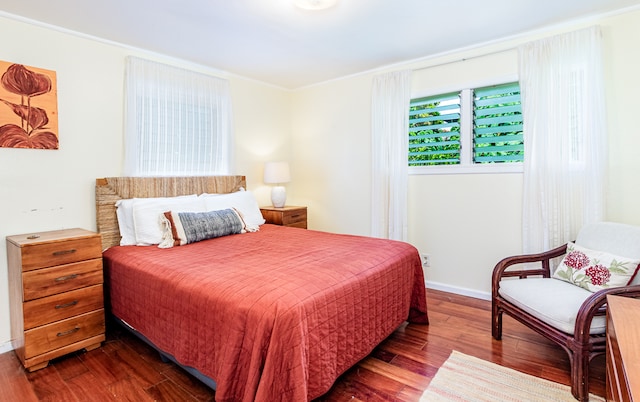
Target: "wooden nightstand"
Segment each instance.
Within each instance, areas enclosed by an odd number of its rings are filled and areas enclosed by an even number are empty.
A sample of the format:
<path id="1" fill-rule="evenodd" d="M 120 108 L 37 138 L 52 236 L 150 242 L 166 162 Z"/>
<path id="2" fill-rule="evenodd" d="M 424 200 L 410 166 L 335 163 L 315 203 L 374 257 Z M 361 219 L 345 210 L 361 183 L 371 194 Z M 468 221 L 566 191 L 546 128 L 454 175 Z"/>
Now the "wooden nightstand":
<path id="1" fill-rule="evenodd" d="M 82 349 L 90 350 L 98 347 L 105 338 L 105 321 L 103 297 L 103 278 L 101 236 L 97 233 L 81 229 L 69 229 L 38 233 L 10 236 L 6 237 L 9 278 L 12 344 L 19 359 L 30 372 L 46 367 L 51 359 Z"/>
<path id="2" fill-rule="evenodd" d="M 295 227 L 306 229 L 307 227 L 307 207 L 297 206 L 286 206 L 281 208 L 271 207 L 260 207 L 261 212 L 267 223 L 284 226 Z"/>

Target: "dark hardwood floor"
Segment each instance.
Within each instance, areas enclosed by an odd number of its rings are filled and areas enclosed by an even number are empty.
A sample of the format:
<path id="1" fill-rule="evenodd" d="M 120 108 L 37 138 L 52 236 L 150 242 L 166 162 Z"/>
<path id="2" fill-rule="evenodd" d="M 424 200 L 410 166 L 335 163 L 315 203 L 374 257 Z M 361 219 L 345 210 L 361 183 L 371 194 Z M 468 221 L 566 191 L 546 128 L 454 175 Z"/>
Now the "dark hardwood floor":
<path id="1" fill-rule="evenodd" d="M 439 368 L 454 349 L 467 354 L 559 383 L 569 384 L 569 362 L 564 351 L 508 317 L 504 317 L 503 341 L 492 340 L 490 326 L 490 302 L 433 290 L 427 290 L 430 326 L 404 324 L 366 358 L 339 378 L 332 389 L 316 401 L 417 401 Z M 214 392 L 173 364 L 163 363 L 153 349 L 117 326 L 107 326 L 107 340 L 101 348 L 88 352 L 79 352 L 53 361 L 44 369 L 31 373 L 26 373 L 12 351 L 0 355 L 0 401 L 202 401 L 215 401 Z M 591 393 L 603 396 L 605 392 L 605 358 L 601 356 L 591 361 Z"/>

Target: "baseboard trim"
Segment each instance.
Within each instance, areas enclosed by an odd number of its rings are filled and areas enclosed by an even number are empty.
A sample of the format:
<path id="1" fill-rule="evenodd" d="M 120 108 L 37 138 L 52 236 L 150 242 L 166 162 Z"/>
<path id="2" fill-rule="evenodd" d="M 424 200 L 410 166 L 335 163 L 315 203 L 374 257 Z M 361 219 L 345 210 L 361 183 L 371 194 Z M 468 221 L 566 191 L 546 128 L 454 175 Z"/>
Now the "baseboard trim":
<path id="1" fill-rule="evenodd" d="M 0 354 L 2 354 L 13 350 L 12 342 L 11 341 L 7 341 L 7 342 L 0 344 Z"/>
<path id="2" fill-rule="evenodd" d="M 425 281 L 425 284 L 428 289 L 431 288 L 431 289 L 443 291 L 471 297 L 486 300 L 491 300 L 491 294 L 488 292 L 484 292 L 476 290 L 465 288 L 453 286 L 446 284 L 435 282 L 429 281 Z"/>

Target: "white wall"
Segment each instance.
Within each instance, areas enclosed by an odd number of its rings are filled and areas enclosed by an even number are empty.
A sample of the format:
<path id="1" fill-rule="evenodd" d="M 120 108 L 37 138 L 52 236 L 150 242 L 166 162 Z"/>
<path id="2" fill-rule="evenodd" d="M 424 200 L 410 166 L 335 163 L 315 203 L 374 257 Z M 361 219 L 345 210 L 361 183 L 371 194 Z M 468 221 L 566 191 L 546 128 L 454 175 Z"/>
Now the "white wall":
<path id="1" fill-rule="evenodd" d="M 640 155 L 640 127 L 638 123 L 638 115 L 640 108 L 640 99 L 638 95 L 640 88 L 640 11 L 637 11 L 603 21 L 607 83 L 607 105 L 609 136 L 609 167 L 608 206 L 607 211 L 609 220 L 640 224 L 640 211 L 637 204 L 640 199 L 640 165 L 638 156 Z"/>
<path id="2" fill-rule="evenodd" d="M 123 92 L 124 58 L 130 54 L 180 65 L 179 61 L 147 54 L 141 51 L 99 41 L 0 16 L 0 37 L 4 38 L 0 47 L 0 60 L 56 71 L 57 81 L 60 149 L 56 150 L 29 150 L 0 148 L 0 239 L 0 311 L 0 353 L 10 349 L 9 307 L 5 236 L 17 234 L 74 227 L 96 230 L 94 186 L 96 177 L 120 176 L 123 156 Z M 255 190 L 260 202 L 269 203 L 268 188 L 262 184 L 262 161 L 269 159 L 288 159 L 290 152 L 290 92 L 234 76 L 225 75 L 230 80 L 233 103 L 236 140 L 235 173 L 247 175 L 248 189 Z M 210 71 L 182 62 L 182 66 L 205 72 Z"/>
<path id="3" fill-rule="evenodd" d="M 245 175 L 247 179 L 247 187 L 253 191 L 261 205 L 271 205 L 270 194 L 271 187 L 262 183 L 264 162 L 269 161 L 290 160 L 291 150 L 291 126 L 290 122 L 291 110 L 291 93 L 271 86 L 260 84 L 254 81 L 230 77 L 233 105 L 235 140 L 235 173 Z M 289 190 L 288 199 L 292 199 L 293 192 Z"/>
<path id="4" fill-rule="evenodd" d="M 415 97 L 458 89 L 462 85 L 484 85 L 502 77 L 517 78 L 517 46 L 528 41 L 597 24 L 601 25 L 604 37 L 610 153 L 607 219 L 640 225 L 640 214 L 636 206 L 640 195 L 640 165 L 637 160 L 640 138 L 636 116 L 640 106 L 637 94 L 640 84 L 637 68 L 640 63 L 640 49 L 636 39 L 640 37 L 640 12 L 635 9 L 624 14 L 605 16 L 478 47 L 419 61 L 305 88 L 295 92 L 293 100 L 293 147 L 296 194 L 304 195 L 304 201 L 309 207 L 309 226 L 315 229 L 370 235 L 371 192 L 370 169 L 370 123 L 371 83 L 375 74 L 402 69 L 413 69 L 412 87 Z M 428 286 L 486 298 L 490 291 L 491 270 L 500 258 L 521 252 L 521 218 L 522 174 L 427 175 L 411 176 L 409 182 L 409 241 L 422 252 L 431 254 L 431 265 L 426 272 Z"/>
<path id="5" fill-rule="evenodd" d="M 371 120 L 370 113 L 371 77 L 366 75 L 329 83 L 295 93 L 292 108 L 292 187 L 294 187 L 296 202 L 308 206 L 309 228 L 344 233 L 366 235 L 370 234 L 371 143 L 369 137 Z"/>

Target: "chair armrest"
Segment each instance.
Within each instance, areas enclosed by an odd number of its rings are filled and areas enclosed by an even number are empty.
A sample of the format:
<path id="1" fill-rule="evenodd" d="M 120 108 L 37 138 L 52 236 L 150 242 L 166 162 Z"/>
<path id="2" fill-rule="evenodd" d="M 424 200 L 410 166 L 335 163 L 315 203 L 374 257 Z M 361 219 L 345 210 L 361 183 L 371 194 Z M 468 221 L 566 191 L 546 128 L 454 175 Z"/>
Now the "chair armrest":
<path id="1" fill-rule="evenodd" d="M 585 340 L 589 335 L 591 324 L 594 316 L 606 315 L 606 303 L 608 295 L 615 295 L 636 298 L 640 298 L 640 285 L 633 286 L 627 286 L 604 289 L 594 293 L 586 299 L 580 308 L 577 315 L 574 333 L 576 340 Z"/>
<path id="2" fill-rule="evenodd" d="M 530 254 L 507 257 L 498 262 L 494 268 L 492 276 L 492 289 L 497 292 L 500 280 L 506 277 L 517 277 L 523 279 L 529 276 L 537 276 L 550 277 L 550 260 L 563 255 L 566 253 L 567 245 L 565 244 L 554 249 L 535 254 Z M 511 265 L 526 263 L 534 263 L 536 262 L 541 263 L 541 269 L 526 269 L 506 271 Z"/>

